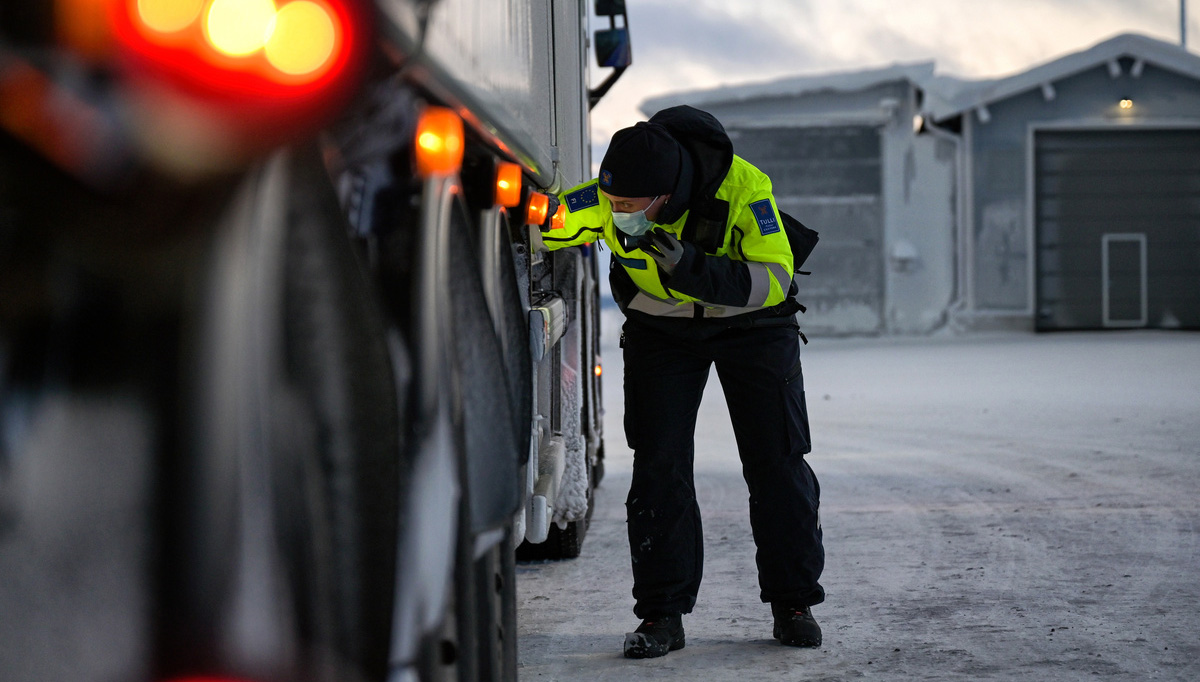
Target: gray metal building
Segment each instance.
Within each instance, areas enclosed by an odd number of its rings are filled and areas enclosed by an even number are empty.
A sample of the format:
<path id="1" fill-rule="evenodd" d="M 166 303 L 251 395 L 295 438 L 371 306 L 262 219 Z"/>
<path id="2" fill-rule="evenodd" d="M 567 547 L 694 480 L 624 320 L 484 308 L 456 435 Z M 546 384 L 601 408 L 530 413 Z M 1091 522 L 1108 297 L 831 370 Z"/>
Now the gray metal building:
<path id="1" fill-rule="evenodd" d="M 1140 327 L 1200 328 L 1200 58 L 1179 46 L 1136 35 L 1123 35 L 1008 78 L 991 81 L 963 81 L 935 75 L 933 63 L 903 64 L 877 70 L 803 77 L 670 95 L 647 101 L 642 108 L 647 115 L 673 104 L 691 104 L 717 115 L 733 137 L 736 152 L 771 175 L 780 206 L 821 232 L 821 242 L 807 266 L 814 272 L 802 299 L 809 305 L 804 330 L 829 334 L 928 333 L 944 328 L 1090 329 Z"/>

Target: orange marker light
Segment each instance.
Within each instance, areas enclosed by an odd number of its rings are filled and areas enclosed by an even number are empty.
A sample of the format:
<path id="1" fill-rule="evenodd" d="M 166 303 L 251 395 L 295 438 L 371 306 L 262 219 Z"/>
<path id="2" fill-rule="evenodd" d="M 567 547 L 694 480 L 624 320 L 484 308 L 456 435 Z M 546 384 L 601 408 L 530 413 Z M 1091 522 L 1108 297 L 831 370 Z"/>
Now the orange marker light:
<path id="1" fill-rule="evenodd" d="M 546 195 L 536 192 L 530 195 L 527 207 L 526 216 L 526 223 L 532 225 L 541 225 L 545 223 L 547 216 L 549 205 L 549 199 Z"/>
<path id="2" fill-rule="evenodd" d="M 416 133 L 416 169 L 419 177 L 457 173 L 461 168 L 464 150 L 464 131 L 462 119 L 452 110 L 441 107 L 429 107 L 421 114 Z"/>
<path id="3" fill-rule="evenodd" d="M 594 368 L 594 374 L 597 378 L 602 376 L 602 367 L 600 364 L 596 364 Z"/>
<path id="4" fill-rule="evenodd" d="M 498 162 L 496 169 L 496 180 L 495 205 L 511 208 L 519 205 L 521 197 L 521 169 L 519 165 L 511 162 Z"/>
<path id="5" fill-rule="evenodd" d="M 551 228 L 556 230 L 565 228 L 565 219 L 567 211 L 565 205 L 559 205 L 553 217 Z"/>

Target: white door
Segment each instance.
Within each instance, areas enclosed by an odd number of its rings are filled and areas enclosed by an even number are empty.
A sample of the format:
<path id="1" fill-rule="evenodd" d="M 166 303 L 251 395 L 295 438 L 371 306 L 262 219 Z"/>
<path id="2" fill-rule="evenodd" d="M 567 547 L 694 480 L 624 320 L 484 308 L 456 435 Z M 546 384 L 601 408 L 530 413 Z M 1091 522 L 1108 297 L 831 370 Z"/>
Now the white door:
<path id="1" fill-rule="evenodd" d="M 1105 327 L 1144 327 L 1147 323 L 1147 242 L 1145 233 L 1110 233 L 1102 235 L 1102 251 L 1103 323 Z"/>

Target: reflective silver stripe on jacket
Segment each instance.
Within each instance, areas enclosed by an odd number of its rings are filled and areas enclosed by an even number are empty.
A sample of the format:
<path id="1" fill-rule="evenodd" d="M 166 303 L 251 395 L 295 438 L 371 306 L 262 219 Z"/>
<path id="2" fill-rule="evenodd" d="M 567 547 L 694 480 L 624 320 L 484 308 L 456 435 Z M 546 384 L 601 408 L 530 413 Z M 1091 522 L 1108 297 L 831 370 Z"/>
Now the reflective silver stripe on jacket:
<path id="1" fill-rule="evenodd" d="M 652 297 L 642 292 L 638 292 L 626 308 L 659 317 L 677 317 L 690 318 L 694 316 L 694 305 L 673 299 L 678 303 L 673 303 Z M 761 310 L 764 307 L 744 307 L 712 306 L 701 304 L 703 308 L 703 316 L 707 318 L 716 318 L 731 317 Z"/>
<path id="2" fill-rule="evenodd" d="M 762 310 L 770 294 L 771 274 L 783 289 L 785 283 L 791 281 L 785 266 L 781 264 L 744 261 L 751 278 L 751 292 L 746 307 L 712 305 L 700 303 L 703 309 L 703 316 L 707 318 L 717 318 L 732 317 Z M 661 317 L 677 317 L 690 318 L 694 316 L 694 305 L 675 298 L 660 299 L 640 290 L 626 307 L 650 315 Z"/>
<path id="3" fill-rule="evenodd" d="M 751 280 L 751 289 L 747 302 L 747 307 L 752 308 L 764 306 L 770 294 L 771 274 L 783 289 L 783 282 L 790 282 L 790 278 L 785 267 L 781 264 L 746 261 L 744 263 L 748 270 Z"/>
<path id="4" fill-rule="evenodd" d="M 718 318 L 731 317 L 758 311 L 763 310 L 763 307 L 743 307 L 721 306 L 709 306 L 705 305 L 703 309 L 705 318 Z"/>
<path id="5" fill-rule="evenodd" d="M 639 291 L 629 303 L 628 308 L 650 315 L 662 317 L 684 317 L 689 318 L 693 317 L 693 306 L 676 299 L 670 299 L 664 300 L 655 298 L 643 292 Z"/>

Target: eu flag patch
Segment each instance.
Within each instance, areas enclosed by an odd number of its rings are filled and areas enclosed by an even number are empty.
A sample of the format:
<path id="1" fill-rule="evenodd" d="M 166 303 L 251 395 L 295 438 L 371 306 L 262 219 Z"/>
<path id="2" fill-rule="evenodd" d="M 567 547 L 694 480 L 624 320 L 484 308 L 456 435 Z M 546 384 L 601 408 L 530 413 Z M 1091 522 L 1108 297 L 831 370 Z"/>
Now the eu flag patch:
<path id="1" fill-rule="evenodd" d="M 565 198 L 568 211 L 572 213 L 581 210 L 599 205 L 599 191 L 596 186 L 592 185 L 567 194 Z"/>
<path id="2" fill-rule="evenodd" d="M 763 237 L 780 231 L 780 226 L 770 199 L 763 199 L 749 205 L 759 226 L 760 233 Z"/>

